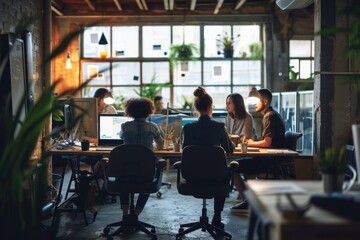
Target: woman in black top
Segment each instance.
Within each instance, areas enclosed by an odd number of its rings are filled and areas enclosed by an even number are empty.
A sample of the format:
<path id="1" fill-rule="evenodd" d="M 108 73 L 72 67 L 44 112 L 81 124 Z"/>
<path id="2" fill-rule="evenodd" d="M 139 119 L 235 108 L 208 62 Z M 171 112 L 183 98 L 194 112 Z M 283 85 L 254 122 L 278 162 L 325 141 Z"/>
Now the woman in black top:
<path id="1" fill-rule="evenodd" d="M 226 152 L 230 153 L 234 151 L 234 146 L 226 131 L 224 124 L 215 121 L 211 119 L 213 107 L 213 101 L 210 95 L 206 93 L 205 89 L 199 86 L 193 93 L 195 97 L 194 101 L 194 105 L 196 109 L 200 114 L 199 121 L 186 124 L 183 128 L 183 142 L 182 146 L 183 148 L 189 145 L 218 145 L 224 148 Z M 212 220 L 212 224 L 220 228 L 224 228 L 224 226 L 221 222 L 221 213 L 223 209 L 225 201 L 225 197 L 214 197 L 214 215 Z"/>

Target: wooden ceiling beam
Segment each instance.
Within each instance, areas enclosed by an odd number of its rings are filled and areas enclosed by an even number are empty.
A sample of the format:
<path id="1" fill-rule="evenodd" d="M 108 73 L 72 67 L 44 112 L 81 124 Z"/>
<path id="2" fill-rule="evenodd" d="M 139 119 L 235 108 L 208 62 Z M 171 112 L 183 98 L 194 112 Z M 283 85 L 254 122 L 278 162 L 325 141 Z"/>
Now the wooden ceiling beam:
<path id="1" fill-rule="evenodd" d="M 170 10 L 174 10 L 174 0 L 169 0 L 169 8 Z"/>
<path id="2" fill-rule="evenodd" d="M 248 0 L 238 0 L 235 7 L 235 10 L 237 10 Z"/>
<path id="3" fill-rule="evenodd" d="M 95 5 L 92 0 L 84 0 L 87 5 L 88 5 L 91 10 L 95 11 L 96 7 L 95 9 Z"/>
<path id="4" fill-rule="evenodd" d="M 119 0 L 113 0 L 116 6 L 119 11 L 122 11 L 122 8 L 120 4 Z"/>
<path id="5" fill-rule="evenodd" d="M 146 0 L 141 0 L 141 4 L 142 3 L 144 9 L 147 10 L 148 10 L 148 6 L 147 5 Z"/>
<path id="6" fill-rule="evenodd" d="M 169 0 L 164 0 L 164 8 L 165 10 L 169 10 Z"/>
<path id="7" fill-rule="evenodd" d="M 196 6 L 197 0 L 191 0 L 190 10 L 193 11 L 195 10 Z"/>
<path id="8" fill-rule="evenodd" d="M 63 16 L 64 14 L 54 6 L 51 6 L 51 10 L 59 16 Z"/>
<path id="9" fill-rule="evenodd" d="M 223 4 L 224 0 L 218 0 L 213 14 L 216 14 L 214 15 L 218 14 L 218 13 L 220 10 Z"/>

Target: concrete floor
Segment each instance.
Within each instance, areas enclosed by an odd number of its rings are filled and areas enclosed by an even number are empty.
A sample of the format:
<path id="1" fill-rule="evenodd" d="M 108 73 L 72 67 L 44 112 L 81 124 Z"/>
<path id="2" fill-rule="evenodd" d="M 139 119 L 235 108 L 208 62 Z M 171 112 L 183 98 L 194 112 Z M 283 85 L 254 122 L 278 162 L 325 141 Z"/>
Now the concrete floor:
<path id="1" fill-rule="evenodd" d="M 165 185 L 161 189 L 162 196 L 159 199 L 156 194 L 151 194 L 143 213 L 139 216 L 139 220 L 155 225 L 157 235 L 159 240 L 165 240 L 176 239 L 175 236 L 178 231 L 180 224 L 189 222 L 198 221 L 201 214 L 202 203 L 202 199 L 197 199 L 193 197 L 180 195 L 177 191 L 176 184 L 176 173 L 174 169 L 168 169 L 164 174 L 163 181 L 172 182 L 172 186 L 169 190 Z M 86 226 L 82 213 L 77 214 L 65 212 L 60 213 L 58 219 L 57 224 L 58 228 L 57 239 L 106 239 L 102 234 L 104 228 L 107 224 L 121 220 L 122 216 L 119 204 L 119 198 L 116 203 L 105 203 L 103 206 L 100 201 L 96 206 L 98 213 L 95 222 L 92 222 L 92 214 L 88 210 L 86 213 L 89 224 L 90 225 Z M 233 239 L 246 239 L 249 215 L 235 215 L 230 213 L 230 207 L 236 204 L 237 191 L 235 191 L 227 198 L 222 216 L 222 221 L 225 225 L 225 230 L 231 234 Z M 141 232 L 134 232 L 134 233 L 118 235 L 113 239 L 123 239 L 134 240 L 151 239 L 151 237 Z M 181 239 L 200 239 L 198 240 L 212 239 L 210 234 L 198 230 L 186 235 Z M 213 199 L 209 199 L 207 203 L 208 214 L 210 222 L 213 214 Z M 67 187 L 68 174 L 63 185 Z M 116 229 L 112 227 L 112 231 Z"/>

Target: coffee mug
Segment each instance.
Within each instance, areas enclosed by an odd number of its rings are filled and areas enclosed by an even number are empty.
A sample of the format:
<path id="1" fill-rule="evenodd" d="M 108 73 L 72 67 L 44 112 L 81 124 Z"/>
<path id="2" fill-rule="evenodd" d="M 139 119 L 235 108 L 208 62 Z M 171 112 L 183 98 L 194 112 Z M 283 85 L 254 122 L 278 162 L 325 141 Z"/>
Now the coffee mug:
<path id="1" fill-rule="evenodd" d="M 173 143 L 175 153 L 176 152 L 180 152 L 180 143 Z"/>
<path id="2" fill-rule="evenodd" d="M 81 147 L 82 151 L 86 151 L 89 150 L 90 143 L 88 142 L 90 141 L 85 141 L 87 140 L 81 142 Z"/>

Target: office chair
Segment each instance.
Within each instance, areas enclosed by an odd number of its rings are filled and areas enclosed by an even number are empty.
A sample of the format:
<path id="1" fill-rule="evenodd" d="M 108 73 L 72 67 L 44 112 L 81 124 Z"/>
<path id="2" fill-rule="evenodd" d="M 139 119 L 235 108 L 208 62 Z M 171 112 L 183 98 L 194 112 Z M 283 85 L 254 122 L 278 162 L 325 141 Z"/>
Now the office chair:
<path id="1" fill-rule="evenodd" d="M 268 178 L 269 174 L 273 174 L 274 178 L 279 179 L 281 175 L 284 179 L 289 178 L 296 179 L 295 167 L 294 160 L 292 157 L 278 157 L 274 159 L 273 164 L 270 165 L 266 173 L 266 177 L 264 178 Z M 299 132 L 295 132 L 287 131 L 285 133 L 285 143 L 284 147 L 291 150 L 296 151 L 297 142 L 299 138 L 300 138 L 304 135 L 303 134 Z"/>
<path id="2" fill-rule="evenodd" d="M 228 195 L 230 186 L 230 179 L 232 171 L 239 166 L 235 160 L 228 167 L 226 156 L 223 148 L 219 146 L 194 145 L 192 146 L 188 146 L 183 149 L 182 160 L 177 162 L 173 165 L 176 170 L 177 168 L 177 184 L 178 192 L 183 195 L 188 195 L 203 199 L 202 214 L 199 221 L 185 224 L 181 224 L 176 239 L 179 239 L 186 234 L 201 229 L 204 231 L 208 231 L 214 239 L 221 239 L 215 233 L 226 237 L 226 239 L 231 239 L 232 235 L 209 223 L 206 206 L 206 199 L 222 196 L 226 197 Z M 183 229 L 189 227 L 185 230 Z"/>
<path id="3" fill-rule="evenodd" d="M 105 190 L 110 194 L 119 194 L 126 193 L 130 194 L 130 212 L 128 222 L 119 221 L 114 223 L 109 224 L 103 229 L 104 235 L 111 239 L 111 236 L 115 236 L 124 231 L 125 225 L 131 228 L 139 230 L 153 237 L 152 239 L 157 239 L 154 226 L 140 221 L 134 211 L 134 194 L 137 193 L 154 193 L 158 191 L 161 185 L 162 181 L 163 170 L 165 166 L 165 160 L 161 159 L 159 160 L 150 149 L 143 145 L 137 144 L 124 144 L 113 149 L 110 153 L 109 160 L 104 173 L 105 179 Z M 109 235 L 110 229 L 115 226 L 120 226 L 117 230 L 110 234 Z M 151 228 L 151 231 L 150 231 L 146 228 Z"/>

